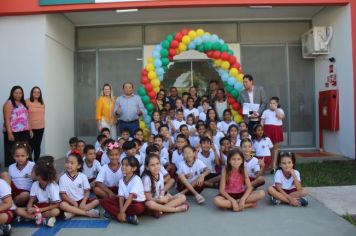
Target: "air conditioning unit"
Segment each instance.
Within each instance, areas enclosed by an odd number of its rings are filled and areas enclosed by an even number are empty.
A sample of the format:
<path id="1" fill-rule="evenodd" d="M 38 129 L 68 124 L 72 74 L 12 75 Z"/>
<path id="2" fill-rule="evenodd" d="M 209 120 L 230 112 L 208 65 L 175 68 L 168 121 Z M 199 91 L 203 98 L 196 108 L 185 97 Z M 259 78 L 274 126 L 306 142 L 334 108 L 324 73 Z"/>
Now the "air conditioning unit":
<path id="1" fill-rule="evenodd" d="M 329 54 L 329 44 L 331 40 L 333 33 L 332 27 L 318 26 L 319 27 L 314 27 L 303 34 L 301 38 L 302 42 L 302 48 L 303 58 L 315 58 L 321 55 L 325 55 Z"/>

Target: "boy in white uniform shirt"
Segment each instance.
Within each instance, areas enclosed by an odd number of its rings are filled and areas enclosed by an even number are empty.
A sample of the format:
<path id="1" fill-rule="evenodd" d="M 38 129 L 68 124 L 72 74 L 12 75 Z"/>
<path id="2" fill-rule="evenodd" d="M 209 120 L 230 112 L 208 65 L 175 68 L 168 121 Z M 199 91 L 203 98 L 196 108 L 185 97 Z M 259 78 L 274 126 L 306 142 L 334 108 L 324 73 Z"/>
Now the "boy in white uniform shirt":
<path id="1" fill-rule="evenodd" d="M 179 109 L 176 112 L 176 119 L 172 120 L 171 121 L 171 128 L 173 136 L 176 137 L 178 135 L 180 126 L 184 124 L 186 124 L 186 123 L 183 116 L 183 110 Z"/>
<path id="2" fill-rule="evenodd" d="M 83 169 L 82 173 L 86 175 L 91 186 L 91 189 L 93 189 L 95 185 L 95 181 L 94 181 L 96 178 L 101 169 L 101 164 L 96 159 L 96 155 L 95 148 L 94 146 L 89 144 L 84 148 L 84 152 L 85 156 L 83 162 Z"/>
<path id="3" fill-rule="evenodd" d="M 2 179 L 0 179 L 0 205 L 1 209 L 3 209 L 0 213 L 0 233 L 10 235 L 11 231 L 11 225 L 10 225 L 14 217 L 14 211 L 16 207 L 13 203 L 12 199 L 11 190 L 10 186 Z"/>

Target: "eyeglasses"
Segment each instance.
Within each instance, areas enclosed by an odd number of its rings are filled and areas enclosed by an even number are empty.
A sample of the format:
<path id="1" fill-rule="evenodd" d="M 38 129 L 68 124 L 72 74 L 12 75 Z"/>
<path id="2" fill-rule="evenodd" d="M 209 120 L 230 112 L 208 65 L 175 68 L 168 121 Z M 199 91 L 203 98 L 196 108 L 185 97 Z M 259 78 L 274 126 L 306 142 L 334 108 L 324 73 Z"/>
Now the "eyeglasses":
<path id="1" fill-rule="evenodd" d="M 279 152 L 279 154 L 281 157 L 284 156 L 291 156 L 291 157 L 295 155 L 294 153 L 289 151 L 287 152 L 281 151 L 283 152 Z"/>

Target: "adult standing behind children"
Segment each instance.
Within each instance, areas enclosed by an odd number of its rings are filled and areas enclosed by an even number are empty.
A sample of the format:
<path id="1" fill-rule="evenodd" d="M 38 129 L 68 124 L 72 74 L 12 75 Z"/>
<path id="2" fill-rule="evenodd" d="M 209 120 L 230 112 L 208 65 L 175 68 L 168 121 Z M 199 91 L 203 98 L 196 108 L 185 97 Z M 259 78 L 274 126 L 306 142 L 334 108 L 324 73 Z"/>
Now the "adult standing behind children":
<path id="1" fill-rule="evenodd" d="M 34 154 L 34 160 L 36 163 L 40 156 L 41 152 L 41 145 L 45 127 L 45 108 L 44 101 L 43 101 L 41 89 L 36 86 L 31 89 L 30 98 L 26 100 L 26 104 L 28 108 L 29 116 L 29 123 L 33 133 L 33 136 L 29 143 Z"/>
<path id="2" fill-rule="evenodd" d="M 110 84 L 104 84 L 103 87 L 101 94 L 96 103 L 96 115 L 97 127 L 100 133 L 103 127 L 104 128 L 108 128 L 110 131 L 111 136 L 115 141 L 117 137 L 116 126 L 116 118 L 114 112 L 114 106 L 116 98 L 113 95 L 112 88 Z"/>
<path id="3" fill-rule="evenodd" d="M 177 109 L 176 108 L 176 100 L 180 98 L 178 95 L 178 91 L 176 87 L 171 87 L 170 90 L 170 96 L 167 97 L 171 106 L 171 108 Z"/>
<path id="4" fill-rule="evenodd" d="M 30 129 L 28 114 L 28 109 L 25 102 L 24 97 L 24 93 L 22 87 L 18 86 L 14 86 L 11 90 L 10 95 L 8 99 L 3 106 L 4 124 L 4 140 L 5 162 L 5 166 L 8 166 L 15 162 L 11 155 L 11 151 L 12 147 L 15 142 L 20 141 L 29 142 L 30 138 L 34 135 Z"/>
<path id="5" fill-rule="evenodd" d="M 259 86 L 255 86 L 254 84 L 252 75 L 246 74 L 243 78 L 243 84 L 245 89 L 241 92 L 240 97 L 241 95 L 241 104 L 248 103 L 259 104 L 259 109 L 256 111 L 252 111 L 248 114 L 244 116 L 244 120 L 248 125 L 249 133 L 252 133 L 254 125 L 259 124 L 260 120 L 260 117 L 267 106 L 267 101 L 266 94 L 263 87 Z"/>
<path id="6" fill-rule="evenodd" d="M 122 130 L 126 128 L 130 131 L 130 136 L 133 137 L 135 130 L 139 128 L 139 116 L 143 114 L 144 106 L 139 96 L 133 94 L 134 85 L 130 82 L 125 82 L 123 86 L 124 94 L 118 97 L 115 104 L 114 111 L 118 117 L 119 129 L 121 135 Z"/>

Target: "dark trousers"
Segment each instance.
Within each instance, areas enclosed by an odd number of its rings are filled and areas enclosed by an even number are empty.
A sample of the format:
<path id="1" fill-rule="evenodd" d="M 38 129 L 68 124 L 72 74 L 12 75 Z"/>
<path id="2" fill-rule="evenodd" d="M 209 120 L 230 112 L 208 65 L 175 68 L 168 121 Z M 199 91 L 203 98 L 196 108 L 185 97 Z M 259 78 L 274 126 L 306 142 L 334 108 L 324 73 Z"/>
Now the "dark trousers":
<path id="1" fill-rule="evenodd" d="M 134 136 L 134 131 L 139 128 L 139 122 L 138 120 L 130 122 L 126 122 L 121 120 L 120 119 L 118 123 L 119 127 L 119 132 L 121 136 L 121 134 L 123 129 L 125 129 L 125 128 L 129 130 L 131 138 L 132 137 Z"/>
<path id="2" fill-rule="evenodd" d="M 253 134 L 253 129 L 256 124 L 260 124 L 260 121 L 249 121 L 248 126 L 248 130 L 250 135 L 253 136 L 254 132 Z"/>
<path id="3" fill-rule="evenodd" d="M 19 132 L 13 132 L 13 136 L 14 134 L 15 141 L 11 141 L 8 139 L 8 135 L 7 132 L 4 132 L 4 144 L 5 162 L 5 166 L 7 167 L 15 162 L 12 155 L 12 149 L 15 142 L 23 141 L 29 143 L 30 138 L 29 131 L 23 131 Z"/>
<path id="4" fill-rule="evenodd" d="M 41 144 L 44 132 L 44 128 L 42 129 L 33 129 L 33 137 L 30 141 L 30 145 L 34 154 L 34 160 L 36 163 L 38 159 L 39 159 L 41 151 Z"/>

